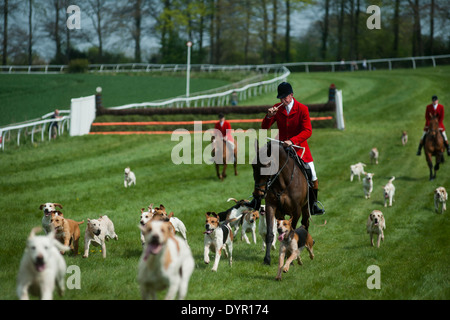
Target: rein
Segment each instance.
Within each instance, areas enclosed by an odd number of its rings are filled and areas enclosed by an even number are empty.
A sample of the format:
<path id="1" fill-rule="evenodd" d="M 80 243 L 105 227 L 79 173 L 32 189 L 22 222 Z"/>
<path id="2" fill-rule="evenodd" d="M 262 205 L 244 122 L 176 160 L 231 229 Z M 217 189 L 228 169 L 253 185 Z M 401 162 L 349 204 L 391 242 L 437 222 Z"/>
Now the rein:
<path id="1" fill-rule="evenodd" d="M 273 184 L 278 178 L 281 173 L 286 166 L 289 161 L 289 152 L 296 152 L 291 148 L 289 148 L 287 153 L 287 157 L 285 162 L 275 175 L 272 175 L 266 182 L 260 183 L 259 184 L 255 183 L 255 189 L 256 189 L 262 192 L 265 196 L 270 189 L 270 188 Z M 280 192 L 279 191 L 276 195 L 279 200 L 280 200 L 281 195 L 284 193 L 291 183 L 292 182 L 295 170 L 295 161 L 293 161 L 293 169 L 292 171 L 290 180 L 288 184 L 285 189 Z M 264 190 L 260 188 L 263 186 L 267 186 Z"/>

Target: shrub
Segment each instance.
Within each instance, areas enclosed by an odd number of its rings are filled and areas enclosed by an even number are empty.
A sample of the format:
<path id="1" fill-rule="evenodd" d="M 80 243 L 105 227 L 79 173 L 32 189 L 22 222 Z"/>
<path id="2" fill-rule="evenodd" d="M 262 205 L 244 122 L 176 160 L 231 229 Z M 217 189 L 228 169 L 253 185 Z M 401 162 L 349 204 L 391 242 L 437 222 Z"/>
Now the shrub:
<path id="1" fill-rule="evenodd" d="M 68 68 L 68 72 L 71 73 L 83 73 L 87 72 L 89 63 L 90 62 L 86 59 L 74 59 L 69 62 Z"/>

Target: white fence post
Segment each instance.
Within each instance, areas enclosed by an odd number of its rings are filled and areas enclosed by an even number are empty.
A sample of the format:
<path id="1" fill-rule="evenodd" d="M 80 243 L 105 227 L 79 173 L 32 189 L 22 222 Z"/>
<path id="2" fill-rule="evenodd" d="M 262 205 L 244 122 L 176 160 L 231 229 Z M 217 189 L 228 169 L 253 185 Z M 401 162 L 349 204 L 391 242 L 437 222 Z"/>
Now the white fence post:
<path id="1" fill-rule="evenodd" d="M 82 135 L 89 134 L 90 128 L 95 118 L 96 114 L 95 95 L 75 99 L 71 99 L 71 117 L 70 132 L 70 136 L 78 136 Z"/>
<path id="2" fill-rule="evenodd" d="M 339 130 L 343 130 L 345 129 L 343 113 L 343 105 L 342 90 L 336 90 L 335 100 L 336 106 L 336 119 L 337 127 Z"/>

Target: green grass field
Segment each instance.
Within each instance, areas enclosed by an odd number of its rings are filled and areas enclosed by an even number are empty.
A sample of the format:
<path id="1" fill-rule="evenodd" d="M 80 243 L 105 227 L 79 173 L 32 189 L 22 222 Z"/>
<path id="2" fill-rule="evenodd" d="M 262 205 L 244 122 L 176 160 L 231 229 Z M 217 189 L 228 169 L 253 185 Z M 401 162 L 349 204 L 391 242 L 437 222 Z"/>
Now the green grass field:
<path id="1" fill-rule="evenodd" d="M 441 185 L 450 190 L 450 165 L 448 158 L 438 173 L 435 181 L 428 181 L 428 169 L 423 155 L 419 158 L 415 154 L 424 123 L 424 110 L 434 93 L 444 105 L 450 108 L 450 98 L 448 88 L 450 67 L 421 69 L 349 73 L 299 73 L 290 75 L 296 98 L 303 103 L 319 103 L 326 100 L 327 89 L 331 82 L 343 91 L 346 130 L 340 131 L 332 128 L 316 129 L 309 141 L 320 183 L 319 198 L 326 207 L 326 215 L 313 218 L 310 232 L 315 240 L 315 259 L 310 261 L 305 250 L 302 255 L 304 266 L 293 265 L 281 282 L 275 281 L 278 251 L 272 251 L 272 266 L 263 265 L 262 243 L 247 245 L 238 238 L 234 244 L 232 268 L 223 257 L 216 274 L 210 271 L 211 266 L 203 264 L 203 233 L 205 212 L 225 210 L 231 206 L 227 198 L 248 199 L 253 189 L 252 169 L 249 164 L 238 165 L 239 175 L 234 177 L 230 168 L 225 182 L 216 179 L 214 166 L 205 164 L 172 164 L 171 153 L 179 141 L 171 141 L 170 135 L 152 136 L 87 136 L 70 138 L 66 135 L 54 141 L 35 144 L 27 143 L 20 147 L 10 146 L 0 154 L 2 169 L 0 181 L 0 245 L 0 299 L 16 299 L 15 291 L 17 272 L 27 237 L 32 227 L 40 225 L 42 216 L 38 206 L 45 202 L 60 202 L 66 217 L 77 220 L 84 220 L 106 214 L 114 221 L 119 240 L 107 242 L 107 259 L 103 259 L 97 248 L 85 259 L 65 254 L 67 265 L 78 265 L 81 271 L 81 290 L 67 290 L 63 300 L 140 299 L 139 288 L 136 278 L 141 248 L 138 225 L 141 208 L 151 203 L 164 205 L 185 223 L 196 266 L 190 281 L 187 299 L 218 300 L 377 299 L 441 299 L 450 299 L 449 212 L 436 214 L 433 205 L 433 190 Z M 365 227 L 368 214 L 375 209 L 383 210 L 386 220 L 385 240 L 379 249 L 371 247 Z M 364 199 L 362 184 L 356 180 L 349 182 L 349 165 L 360 161 L 367 164 L 366 171 L 375 173 L 373 194 L 370 200 Z M 393 207 L 384 208 L 382 186 L 395 175 L 396 196 Z M 380 268 L 381 289 L 367 289 L 368 267 L 375 265 Z M 137 187 L 123 188 L 123 169 L 128 165 L 137 175 Z M 272 93 L 244 103 L 254 105 L 276 103 Z M 369 150 L 376 146 L 380 153 L 379 165 L 370 165 Z M 400 142 L 401 130 L 408 130 L 409 142 L 404 148 Z M 120 94 L 111 93 L 110 99 L 120 99 Z M 84 223 L 80 251 L 84 249 Z M 29 99 L 33 100 L 31 88 L 26 90 Z M 136 100 L 129 97 L 124 103 Z M 450 127 L 448 118 L 444 123 Z"/>

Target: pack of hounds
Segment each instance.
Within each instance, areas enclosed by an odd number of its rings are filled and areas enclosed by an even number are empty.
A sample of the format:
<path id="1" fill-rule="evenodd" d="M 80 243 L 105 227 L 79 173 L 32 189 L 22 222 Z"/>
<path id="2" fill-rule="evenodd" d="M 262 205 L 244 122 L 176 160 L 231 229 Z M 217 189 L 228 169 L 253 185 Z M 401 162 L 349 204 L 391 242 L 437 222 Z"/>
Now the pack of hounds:
<path id="1" fill-rule="evenodd" d="M 373 247 L 374 245 L 373 236 L 377 235 L 377 247 L 380 247 L 380 242 L 384 240 L 384 231 L 386 228 L 386 222 L 383 213 L 379 210 L 373 210 L 368 217 L 366 226 L 367 232 L 370 236 L 370 242 Z M 374 173 L 365 172 L 364 168 L 366 164 L 359 162 L 350 166 L 350 182 L 357 176 L 360 182 L 363 175 L 362 185 L 365 199 L 370 199 L 373 189 L 374 182 L 373 181 Z M 443 213 L 446 209 L 446 202 L 448 199 L 448 195 L 446 190 L 442 185 L 434 190 L 433 196 L 435 212 Z M 393 183 L 395 176 L 392 176 L 383 187 L 383 193 L 384 207 L 392 207 L 396 189 Z M 370 163 L 378 165 L 379 161 L 379 153 L 377 148 L 372 148 L 369 153 Z M 401 138 L 402 145 L 405 146 L 408 140 L 407 132 L 403 130 Z"/>
<path id="2" fill-rule="evenodd" d="M 142 251 L 138 267 L 138 282 L 142 299 L 156 299 L 156 292 L 167 289 L 165 299 L 184 299 L 188 290 L 188 284 L 195 267 L 194 259 L 187 238 L 187 231 L 184 223 L 171 212 L 168 215 L 163 204 L 156 208 L 152 204 L 145 208 L 141 208 L 139 226 Z M 35 227 L 30 232 L 19 268 L 16 291 L 19 299 L 28 300 L 29 294 L 48 300 L 53 299 L 54 289 L 63 296 L 65 285 L 66 264 L 62 254 L 70 250 L 77 256 L 81 234 L 80 225 L 85 223 L 66 218 L 60 210 L 64 207 L 58 203 L 44 203 L 38 208 L 43 212 L 42 227 Z M 251 240 L 257 244 L 256 227 L 257 222 L 264 250 L 267 229 L 264 204 L 259 210 L 254 210 L 249 201 L 230 198 L 226 201 L 235 201 L 234 206 L 220 213 L 206 212 L 205 217 L 204 242 L 204 263 L 210 264 L 210 251 L 214 250 L 214 261 L 211 270 L 217 272 L 223 250 L 232 266 L 233 241 L 240 231 L 241 237 L 247 244 L 251 243 L 246 233 L 251 233 Z M 281 280 L 282 272 L 287 272 L 295 259 L 302 266 L 300 253 L 305 247 L 309 254 L 310 260 L 314 258 L 313 246 L 314 241 L 308 231 L 302 227 L 294 229 L 290 220 L 277 220 L 274 217 L 272 234 L 279 234 L 278 238 L 274 237 L 272 248 L 276 250 L 276 241 L 279 240 L 279 260 L 276 280 Z M 107 215 L 94 219 L 88 219 L 84 235 L 84 251 L 83 258 L 88 258 L 90 245 L 100 246 L 103 258 L 106 258 L 106 242 L 110 239 L 119 240 L 112 221 Z M 367 220 L 367 232 L 370 236 L 370 243 L 374 247 L 374 236 L 377 236 L 377 248 L 384 239 L 386 224 L 385 218 L 380 210 L 373 210 Z M 367 173 L 363 170 L 366 165 L 361 162 L 350 166 L 351 171 L 350 182 L 356 175 L 360 181 L 363 174 L 363 187 L 365 199 L 369 199 L 373 190 L 373 173 Z M 434 203 L 436 212 L 445 212 L 448 195 L 444 187 L 437 187 L 434 192 Z M 383 188 L 384 206 L 393 206 L 395 191 L 393 176 Z M 136 177 L 129 167 L 125 169 L 124 185 L 126 188 L 136 184 Z M 378 165 L 378 150 L 374 147 L 370 152 L 371 161 Z M 46 235 L 37 235 L 43 229 Z M 407 137 L 402 136 L 402 141 L 407 141 Z"/>

